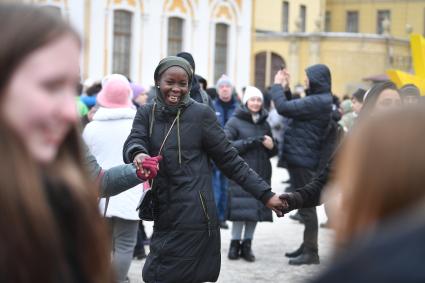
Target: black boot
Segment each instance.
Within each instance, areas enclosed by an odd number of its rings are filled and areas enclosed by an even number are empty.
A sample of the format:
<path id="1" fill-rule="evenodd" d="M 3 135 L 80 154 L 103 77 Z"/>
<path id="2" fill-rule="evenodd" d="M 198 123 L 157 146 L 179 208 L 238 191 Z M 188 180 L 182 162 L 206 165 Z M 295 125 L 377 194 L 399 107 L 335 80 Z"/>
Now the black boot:
<path id="1" fill-rule="evenodd" d="M 252 240 L 243 240 L 242 242 L 241 253 L 241 257 L 247 261 L 250 262 L 254 262 L 255 260 L 255 256 L 252 251 L 251 244 L 252 244 Z"/>
<path id="2" fill-rule="evenodd" d="M 231 240 L 230 245 L 228 256 L 229 259 L 232 260 L 236 260 L 240 258 L 241 244 L 239 240 Z"/>
<path id="3" fill-rule="evenodd" d="M 304 250 L 302 254 L 297 257 L 292 259 L 289 261 L 289 265 L 301 265 L 308 264 L 306 265 L 313 264 L 320 264 L 320 261 L 319 256 L 317 250 L 314 250 L 310 248 L 304 248 Z"/>
<path id="4" fill-rule="evenodd" d="M 285 256 L 289 258 L 295 258 L 299 256 L 303 253 L 304 248 L 304 244 L 300 244 L 302 245 L 296 250 L 292 252 L 285 253 Z"/>
<path id="5" fill-rule="evenodd" d="M 219 225 L 221 229 L 225 229 L 225 230 L 229 229 L 229 227 L 226 221 L 221 221 L 219 224 Z"/>
<path id="6" fill-rule="evenodd" d="M 135 258 L 139 260 L 141 260 L 147 257 L 145 251 L 144 246 L 143 246 L 136 251 L 136 249 L 133 254 L 133 258 Z"/>

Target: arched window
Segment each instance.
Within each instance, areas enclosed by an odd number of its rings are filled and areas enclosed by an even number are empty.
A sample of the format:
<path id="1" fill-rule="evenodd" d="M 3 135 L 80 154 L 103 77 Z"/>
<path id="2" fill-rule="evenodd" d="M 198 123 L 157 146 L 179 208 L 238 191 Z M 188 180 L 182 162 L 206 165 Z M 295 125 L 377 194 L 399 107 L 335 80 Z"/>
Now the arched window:
<path id="1" fill-rule="evenodd" d="M 221 24 L 216 24 L 215 35 L 215 59 L 214 64 L 215 68 L 214 73 L 214 80 L 216 81 L 220 78 L 222 74 L 227 74 L 227 64 L 228 42 L 228 25 L 219 23 Z"/>
<path id="2" fill-rule="evenodd" d="M 265 82 L 266 72 L 266 52 L 262 52 L 255 55 L 255 86 L 261 90 L 264 90 L 266 86 L 266 80 Z"/>
<path id="3" fill-rule="evenodd" d="M 279 70 L 286 67 L 286 63 L 284 59 L 280 55 L 273 53 L 262 52 L 255 55 L 255 86 L 260 89 L 263 90 L 274 82 L 274 77 Z"/>
<path id="4" fill-rule="evenodd" d="M 175 17 L 170 17 L 168 20 L 168 56 L 174 56 L 178 53 L 182 51 L 183 45 L 183 19 Z"/>
<path id="5" fill-rule="evenodd" d="M 116 10 L 114 13 L 113 41 L 113 47 L 112 72 L 124 75 L 128 77 L 130 76 L 130 67 L 131 49 L 132 14 L 131 12 L 120 10 Z"/>

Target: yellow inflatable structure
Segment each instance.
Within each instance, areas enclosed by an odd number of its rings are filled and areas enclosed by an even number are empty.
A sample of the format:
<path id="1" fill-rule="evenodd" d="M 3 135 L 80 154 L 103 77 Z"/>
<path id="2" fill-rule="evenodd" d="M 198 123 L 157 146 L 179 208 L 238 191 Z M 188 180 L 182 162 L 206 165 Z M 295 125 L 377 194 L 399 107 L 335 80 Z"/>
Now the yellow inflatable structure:
<path id="1" fill-rule="evenodd" d="M 413 84 L 417 86 L 421 90 L 421 94 L 425 96 L 425 39 L 422 35 L 418 34 L 412 34 L 410 40 L 413 65 L 415 75 L 398 70 L 387 70 L 387 74 L 390 78 L 399 88 L 406 84 Z"/>

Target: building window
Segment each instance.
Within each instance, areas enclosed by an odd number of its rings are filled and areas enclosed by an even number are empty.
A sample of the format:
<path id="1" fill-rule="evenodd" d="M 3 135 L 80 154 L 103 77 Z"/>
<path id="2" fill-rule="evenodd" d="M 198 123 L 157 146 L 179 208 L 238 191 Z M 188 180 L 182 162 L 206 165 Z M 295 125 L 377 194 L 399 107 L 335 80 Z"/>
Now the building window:
<path id="1" fill-rule="evenodd" d="M 266 59 L 267 54 L 266 52 L 262 52 L 255 55 L 255 86 L 261 90 L 265 90 L 266 86 L 266 79 L 265 81 L 266 73 Z"/>
<path id="2" fill-rule="evenodd" d="M 325 14 L 325 32 L 330 32 L 331 30 L 331 13 L 330 11 L 326 11 Z"/>
<path id="3" fill-rule="evenodd" d="M 378 10 L 377 15 L 377 33 L 379 34 L 383 34 L 384 32 L 384 21 L 387 20 L 391 21 L 391 15 L 390 10 Z"/>
<path id="4" fill-rule="evenodd" d="M 178 53 L 182 51 L 183 41 L 183 19 L 175 17 L 170 17 L 168 20 L 168 56 L 174 56 Z"/>
<path id="5" fill-rule="evenodd" d="M 227 67 L 228 33 L 228 25 L 219 23 L 221 24 L 216 24 L 215 35 L 215 60 L 214 64 L 215 68 L 214 73 L 214 81 L 216 81 L 220 78 L 222 74 L 227 74 Z"/>
<path id="6" fill-rule="evenodd" d="M 130 68 L 131 46 L 132 15 L 130 12 L 120 10 L 116 10 L 114 13 L 113 41 L 113 61 L 112 72 L 124 75 L 128 77 L 130 76 Z"/>
<path id="7" fill-rule="evenodd" d="M 359 32 L 358 31 L 358 11 L 347 11 L 346 26 L 346 32 L 355 33 Z"/>
<path id="8" fill-rule="evenodd" d="M 306 32 L 306 16 L 307 10 L 306 12 L 306 7 L 305 5 L 301 5 L 300 8 L 300 26 L 301 32 Z"/>
<path id="9" fill-rule="evenodd" d="M 284 1 L 283 3 L 282 10 L 282 32 L 288 32 L 289 30 L 289 5 L 288 1 Z"/>

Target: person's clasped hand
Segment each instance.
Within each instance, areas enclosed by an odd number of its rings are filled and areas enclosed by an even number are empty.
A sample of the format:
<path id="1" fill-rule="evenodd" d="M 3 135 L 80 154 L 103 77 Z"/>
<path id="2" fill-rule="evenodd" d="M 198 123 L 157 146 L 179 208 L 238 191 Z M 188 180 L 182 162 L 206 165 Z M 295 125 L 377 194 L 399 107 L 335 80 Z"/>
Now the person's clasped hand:
<path id="1" fill-rule="evenodd" d="M 282 211 L 283 210 L 284 210 L 287 204 L 283 201 L 275 194 L 274 196 L 270 198 L 266 204 L 266 208 L 267 207 L 274 211 L 278 217 L 283 217 L 284 215 Z"/>
<path id="2" fill-rule="evenodd" d="M 137 174 L 139 178 L 145 181 L 150 180 L 156 177 L 159 169 L 159 163 L 162 159 L 162 156 L 158 155 L 160 156 L 151 157 L 145 154 L 140 154 L 135 157 L 134 162 L 135 165 L 137 170 Z"/>

